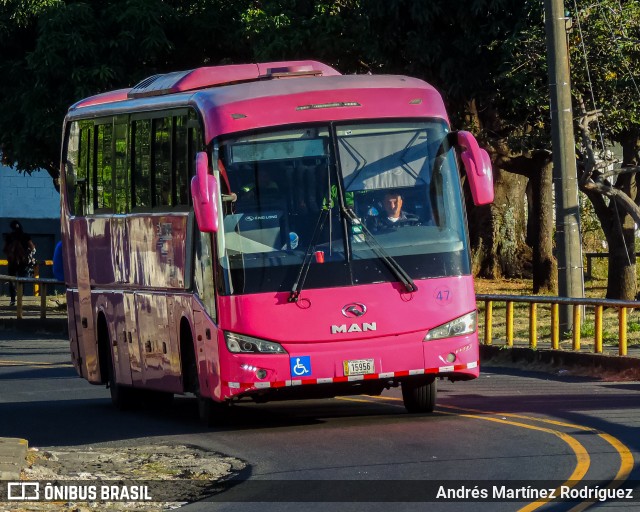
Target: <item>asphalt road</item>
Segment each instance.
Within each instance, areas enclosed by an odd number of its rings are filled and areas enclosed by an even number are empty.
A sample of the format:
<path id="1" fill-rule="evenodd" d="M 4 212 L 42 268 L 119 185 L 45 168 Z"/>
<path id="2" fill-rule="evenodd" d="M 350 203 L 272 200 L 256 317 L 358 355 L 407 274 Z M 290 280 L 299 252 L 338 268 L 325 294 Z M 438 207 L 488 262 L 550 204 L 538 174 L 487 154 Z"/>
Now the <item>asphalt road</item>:
<path id="1" fill-rule="evenodd" d="M 68 342 L 59 338 L 46 338 L 0 332 L 0 436 L 27 438 L 31 446 L 129 446 L 153 443 L 188 444 L 241 459 L 248 465 L 235 482 L 211 501 L 189 504 L 182 509 L 191 512 L 214 510 L 244 511 L 353 510 L 412 510 L 448 511 L 583 510 L 589 507 L 610 510 L 640 510 L 640 492 L 635 490 L 635 499 L 591 504 L 580 497 L 565 503 L 538 501 L 525 488 L 521 501 L 501 499 L 483 502 L 470 496 L 461 502 L 439 498 L 424 504 L 425 496 L 486 489 L 505 486 L 506 492 L 529 486 L 535 489 L 565 485 L 570 490 L 616 487 L 624 489 L 640 479 L 640 384 L 636 382 L 601 382 L 591 379 L 484 366 L 480 378 L 470 382 L 440 382 L 436 412 L 428 415 L 410 415 L 405 412 L 398 389 L 387 390 L 381 397 L 356 396 L 325 400 L 238 405 L 233 419 L 225 427 L 205 428 L 198 422 L 195 400 L 181 396 L 170 408 L 161 411 L 119 412 L 111 407 L 106 388 L 93 386 L 78 378 L 68 362 Z"/>

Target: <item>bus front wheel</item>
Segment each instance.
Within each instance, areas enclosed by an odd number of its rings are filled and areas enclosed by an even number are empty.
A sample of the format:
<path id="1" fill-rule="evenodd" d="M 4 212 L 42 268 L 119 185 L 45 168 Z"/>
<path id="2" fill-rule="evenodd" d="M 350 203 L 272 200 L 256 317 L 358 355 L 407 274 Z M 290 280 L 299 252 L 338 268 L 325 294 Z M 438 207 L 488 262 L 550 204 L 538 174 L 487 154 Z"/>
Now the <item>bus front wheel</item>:
<path id="1" fill-rule="evenodd" d="M 433 411 L 436 403 L 437 382 L 434 378 L 426 381 L 422 380 L 415 381 L 411 380 L 402 382 L 402 394 L 405 407 L 409 413 L 429 413 Z"/>

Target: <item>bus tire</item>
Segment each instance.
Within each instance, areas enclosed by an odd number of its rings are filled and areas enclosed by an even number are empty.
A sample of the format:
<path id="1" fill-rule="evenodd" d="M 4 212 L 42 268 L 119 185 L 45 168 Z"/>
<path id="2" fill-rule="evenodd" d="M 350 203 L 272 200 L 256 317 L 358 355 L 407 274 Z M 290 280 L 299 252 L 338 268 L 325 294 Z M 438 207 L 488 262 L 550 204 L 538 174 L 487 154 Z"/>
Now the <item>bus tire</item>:
<path id="1" fill-rule="evenodd" d="M 406 410 L 410 413 L 428 413 L 433 412 L 436 402 L 437 382 L 434 378 L 426 381 L 422 380 L 415 381 L 411 380 L 402 382 L 402 392 L 403 400 Z"/>

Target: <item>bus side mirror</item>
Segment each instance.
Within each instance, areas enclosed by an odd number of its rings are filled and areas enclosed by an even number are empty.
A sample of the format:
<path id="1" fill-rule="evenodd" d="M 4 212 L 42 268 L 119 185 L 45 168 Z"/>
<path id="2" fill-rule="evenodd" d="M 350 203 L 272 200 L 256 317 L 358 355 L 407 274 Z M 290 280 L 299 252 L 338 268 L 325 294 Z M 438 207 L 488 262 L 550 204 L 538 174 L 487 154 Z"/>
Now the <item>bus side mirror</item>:
<path id="1" fill-rule="evenodd" d="M 487 152 L 479 147 L 475 138 L 470 132 L 464 131 L 459 131 L 457 144 L 462 148 L 460 156 L 465 168 L 474 204 L 477 205 L 483 205 L 490 204 L 494 199 L 493 176 L 490 158 Z"/>
<path id="2" fill-rule="evenodd" d="M 218 192 L 216 180 L 214 176 L 208 173 L 208 158 L 206 152 L 197 152 L 195 162 L 196 174 L 191 181 L 191 191 L 196 221 L 201 232 L 216 232 L 218 229 Z"/>

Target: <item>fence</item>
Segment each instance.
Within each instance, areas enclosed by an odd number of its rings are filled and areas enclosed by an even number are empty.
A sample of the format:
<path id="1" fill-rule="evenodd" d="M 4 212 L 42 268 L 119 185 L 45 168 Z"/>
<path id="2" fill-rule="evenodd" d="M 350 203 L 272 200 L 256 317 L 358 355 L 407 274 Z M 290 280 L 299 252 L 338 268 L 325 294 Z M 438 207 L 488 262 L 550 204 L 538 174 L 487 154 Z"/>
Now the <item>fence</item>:
<path id="1" fill-rule="evenodd" d="M 14 284 L 16 288 L 16 296 L 17 300 L 16 309 L 16 313 L 17 319 L 23 319 L 23 307 L 24 285 L 27 284 L 33 284 L 35 289 L 37 286 L 40 298 L 40 318 L 45 319 L 46 317 L 47 305 L 47 291 L 48 287 L 52 288 L 57 285 L 64 285 L 64 283 L 55 279 L 32 277 L 17 277 L 0 274 L 0 282 L 9 282 Z"/>
<path id="2" fill-rule="evenodd" d="M 34 278 L 40 278 L 40 266 L 53 266 L 53 260 L 41 260 L 36 263 L 34 270 Z M 34 296 L 39 296 L 40 294 L 39 285 L 39 281 L 34 284 Z M 8 261 L 6 260 L 0 259 L 0 267 L 8 266 Z M 63 282 L 58 284 L 64 284 Z"/>
<path id="3" fill-rule="evenodd" d="M 593 259 L 605 258 L 609 258 L 609 253 L 588 252 L 584 254 L 586 261 L 586 267 L 585 278 L 590 280 L 593 276 Z M 636 258 L 640 257 L 640 252 L 636 253 Z"/>
<path id="4" fill-rule="evenodd" d="M 539 316 L 538 305 L 546 305 L 550 310 L 550 343 L 549 348 L 556 350 L 561 349 L 560 331 L 559 320 L 559 305 L 572 306 L 574 328 L 570 334 L 571 346 L 572 351 L 580 351 L 582 347 L 582 334 L 580 326 L 584 310 L 588 307 L 594 308 L 593 353 L 603 353 L 603 322 L 605 310 L 617 310 L 617 321 L 618 355 L 623 356 L 628 355 L 628 319 L 627 314 L 629 309 L 640 308 L 640 302 L 603 299 L 549 297 L 550 296 L 522 296 L 479 294 L 477 300 L 484 303 L 484 345 L 493 345 L 493 331 L 495 323 L 493 315 L 495 303 L 504 303 L 505 313 L 505 346 L 514 347 L 514 303 L 528 304 L 529 313 L 528 332 L 528 346 L 533 349 L 538 348 L 539 338 L 538 322 Z"/>
<path id="5" fill-rule="evenodd" d="M 494 318 L 494 306 L 504 304 L 505 316 L 505 347 L 514 347 L 514 304 L 528 304 L 528 346 L 533 349 L 537 349 L 540 341 L 538 321 L 540 317 L 538 305 L 547 307 L 550 313 L 549 348 L 556 350 L 562 349 L 559 319 L 559 306 L 564 305 L 572 307 L 574 328 L 570 334 L 571 350 L 578 351 L 583 350 L 581 324 L 585 308 L 594 308 L 593 353 L 603 353 L 603 322 L 606 310 L 617 311 L 617 333 L 618 355 L 628 356 L 628 309 L 640 309 L 640 302 L 587 298 L 567 298 L 547 296 L 523 296 L 488 294 L 477 294 L 477 302 L 484 305 L 484 319 L 484 338 L 482 342 L 486 345 L 492 345 L 494 340 L 494 328 L 497 323 Z M 40 287 L 40 318 L 46 318 L 47 302 L 47 290 L 64 283 L 55 279 L 33 277 L 29 278 L 17 277 L 0 274 L 0 282 L 12 282 L 16 285 L 17 297 L 16 315 L 19 320 L 23 318 L 23 294 L 25 283 Z"/>

